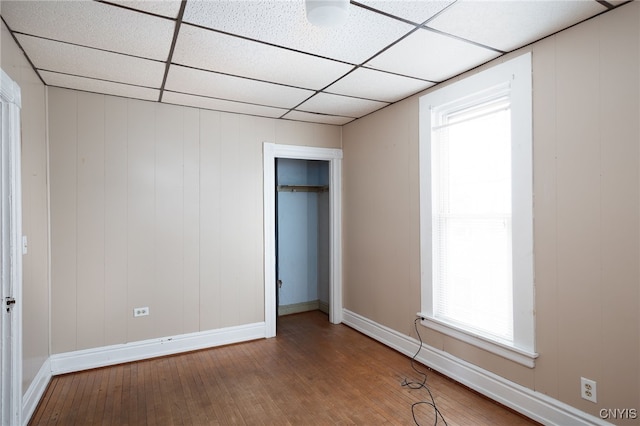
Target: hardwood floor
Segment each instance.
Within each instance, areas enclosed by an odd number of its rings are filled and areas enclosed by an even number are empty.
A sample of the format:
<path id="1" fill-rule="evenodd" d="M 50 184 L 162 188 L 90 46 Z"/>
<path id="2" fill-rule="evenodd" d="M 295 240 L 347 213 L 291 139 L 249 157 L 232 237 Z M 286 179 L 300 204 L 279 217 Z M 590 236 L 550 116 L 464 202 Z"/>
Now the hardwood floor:
<path id="1" fill-rule="evenodd" d="M 53 377 L 31 420 L 30 425 L 293 425 L 355 424 L 359 425 L 390 424 L 413 425 L 412 404 L 422 401 L 430 401 L 426 389 L 414 390 L 400 385 L 404 380 L 417 381 L 423 379 L 411 368 L 410 359 L 343 325 L 331 325 L 325 314 L 315 311 L 278 318 L 278 337 Z M 531 425 L 535 423 L 430 370 L 426 381 L 447 425 Z M 416 406 L 416 422 L 421 425 L 434 425 L 434 409 L 424 403 Z M 446 425 L 439 416 L 437 425 Z"/>

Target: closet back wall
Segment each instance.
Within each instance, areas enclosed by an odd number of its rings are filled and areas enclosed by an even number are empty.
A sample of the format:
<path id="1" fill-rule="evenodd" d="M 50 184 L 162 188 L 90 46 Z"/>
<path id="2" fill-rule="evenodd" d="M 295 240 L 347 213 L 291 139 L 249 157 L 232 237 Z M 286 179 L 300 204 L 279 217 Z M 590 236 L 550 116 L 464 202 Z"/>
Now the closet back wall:
<path id="1" fill-rule="evenodd" d="M 283 284 L 279 291 L 279 314 L 300 312 L 301 304 L 305 304 L 309 307 L 316 303 L 328 313 L 330 268 L 329 259 L 329 163 L 325 161 L 313 161 L 279 158 L 277 162 L 277 184 L 285 186 L 310 186 L 309 191 L 295 191 L 279 189 L 277 194 L 278 232 L 278 277 Z"/>
<path id="2" fill-rule="evenodd" d="M 244 116 L 107 96 L 50 87 L 49 96 L 50 121 L 52 286 L 52 353 L 59 353 L 264 321 L 262 143 L 266 142 L 341 148 L 341 131 L 339 127 Z M 149 306 L 150 316 L 133 318 L 133 308 Z"/>

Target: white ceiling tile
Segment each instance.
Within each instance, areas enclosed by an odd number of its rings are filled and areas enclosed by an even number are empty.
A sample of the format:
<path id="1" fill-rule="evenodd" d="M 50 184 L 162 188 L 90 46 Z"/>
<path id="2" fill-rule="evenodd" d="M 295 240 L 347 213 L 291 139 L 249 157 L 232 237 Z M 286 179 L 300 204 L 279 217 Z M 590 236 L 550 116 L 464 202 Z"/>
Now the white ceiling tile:
<path id="1" fill-rule="evenodd" d="M 79 46 L 55 41 L 17 34 L 16 37 L 27 54 L 37 68 L 51 71 L 138 85 L 159 88 L 162 83 L 165 67 L 164 63 Z"/>
<path id="2" fill-rule="evenodd" d="M 164 91 L 162 102 L 166 103 L 189 106 L 198 108 L 222 111 L 261 116 L 265 117 L 278 118 L 288 111 L 285 109 L 275 108 L 263 106 L 223 100 L 179 93 Z"/>
<path id="3" fill-rule="evenodd" d="M 351 65 L 243 39 L 188 25 L 183 23 L 178 37 L 172 62 L 199 68 L 300 87 L 312 89 L 322 89 L 353 68 Z"/>
<path id="4" fill-rule="evenodd" d="M 148 58 L 162 60 L 167 59 L 173 37 L 175 22 L 168 19 L 153 16 L 93 1 L 3 1 L 2 15 L 11 29 L 16 32 L 20 32 L 86 46 Z"/>
<path id="5" fill-rule="evenodd" d="M 302 111 L 326 114 L 331 114 L 349 117 L 358 118 L 388 105 L 388 103 L 324 93 L 318 93 L 295 109 Z"/>
<path id="6" fill-rule="evenodd" d="M 91 92 L 139 99 L 153 101 L 157 101 L 159 94 L 159 90 L 146 88 L 135 86 L 92 79 L 45 71 L 40 71 L 40 74 L 47 85 Z"/>
<path id="7" fill-rule="evenodd" d="M 429 27 L 470 40 L 488 46 L 505 51 L 510 51 L 521 46 L 537 40 L 606 10 L 607 8 L 596 1 L 572 0 L 555 1 L 543 0 L 497 1 L 476 1 L 460 0 L 428 24 Z"/>
<path id="8" fill-rule="evenodd" d="M 354 120 L 354 118 L 331 115 L 312 113 L 305 112 L 299 111 L 291 111 L 283 118 L 299 121 L 311 122 L 315 123 L 337 125 L 343 125 L 349 122 Z"/>
<path id="9" fill-rule="evenodd" d="M 205 71 L 179 66 L 171 65 L 165 87 L 168 90 L 228 100 L 234 100 L 268 106 L 287 108 L 292 108 L 313 94 L 313 91 L 258 81 Z"/>
<path id="10" fill-rule="evenodd" d="M 342 26 L 323 28 L 313 26 L 306 19 L 303 0 L 287 1 L 191 1 L 187 3 L 184 16 L 184 21 L 258 40 L 262 40 L 273 44 L 355 64 L 360 64 L 391 43 L 415 27 L 410 25 L 354 5 L 350 5 L 348 19 Z"/>
<path id="11" fill-rule="evenodd" d="M 365 65 L 378 69 L 437 82 L 443 81 L 462 72 L 472 68 L 498 56 L 497 52 L 423 29 L 420 29 L 376 57 Z"/>
<path id="12" fill-rule="evenodd" d="M 156 101 L 175 30 L 175 21 L 181 6 L 185 5 L 184 21 L 177 39 L 163 102 L 263 116 L 341 125 L 427 88 L 434 82 L 443 81 L 499 56 L 499 50 L 511 50 L 605 11 L 606 7 L 595 0 L 379 0 L 359 0 L 349 5 L 349 17 L 344 25 L 332 28 L 319 28 L 307 23 L 303 0 L 141 0 L 77 1 L 55 0 L 1 0 L 2 16 L 48 85 Z M 412 23 L 426 22 L 432 29 L 416 29 Z M 626 0 L 611 0 L 611 4 L 619 5 Z M 315 93 L 328 86 L 325 93 Z"/>
<path id="13" fill-rule="evenodd" d="M 121 5 L 130 8 L 168 17 L 175 19 L 179 12 L 181 1 L 179 0 L 108 0 L 112 3 Z"/>
<path id="14" fill-rule="evenodd" d="M 383 12 L 408 20 L 417 24 L 421 24 L 429 19 L 445 8 L 455 0 L 440 1 L 432 0 L 433 1 L 415 0 L 359 0 L 360 3 Z"/>
<path id="15" fill-rule="evenodd" d="M 400 76 L 380 71 L 364 68 L 359 68 L 351 73 L 329 87 L 324 91 L 339 94 L 389 102 L 394 102 L 418 92 L 434 85 L 434 83 L 412 78 Z"/>

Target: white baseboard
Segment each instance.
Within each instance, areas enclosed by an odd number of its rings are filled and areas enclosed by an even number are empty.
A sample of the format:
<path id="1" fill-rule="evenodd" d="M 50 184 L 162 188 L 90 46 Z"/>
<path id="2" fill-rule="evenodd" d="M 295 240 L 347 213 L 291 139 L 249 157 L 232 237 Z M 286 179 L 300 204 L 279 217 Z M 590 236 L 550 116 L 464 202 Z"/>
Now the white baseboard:
<path id="1" fill-rule="evenodd" d="M 416 359 L 425 365 L 492 399 L 534 420 L 546 425 L 567 425 L 571 424 L 592 425 L 611 425 L 605 421 L 548 396 L 520 385 L 449 354 L 424 344 L 422 349 Z M 419 341 L 411 337 L 398 332 L 345 309 L 343 313 L 343 323 L 380 342 L 410 357 L 418 351 Z"/>
<path id="2" fill-rule="evenodd" d="M 62 374 L 184 352 L 263 338 L 266 332 L 265 322 L 162 338 L 52 355 L 43 365 L 27 390 L 23 398 L 23 423 L 28 423 L 52 376 Z M 425 345 L 416 359 L 423 364 L 516 411 L 545 425 L 563 425 L 572 424 L 595 425 L 611 425 L 605 421 L 545 395 L 522 386 L 435 348 Z M 343 323 L 408 356 L 413 356 L 419 348 L 419 342 L 415 339 L 384 326 L 348 310 L 343 310 Z"/>
<path id="3" fill-rule="evenodd" d="M 263 338 L 266 332 L 265 322 L 262 322 L 213 330 L 134 342 L 52 355 L 50 361 L 52 375 L 57 375 L 156 357 L 169 355 Z"/>
<path id="4" fill-rule="evenodd" d="M 30 385 L 23 396 L 22 418 L 23 425 L 27 425 L 45 391 L 52 377 L 51 370 L 50 359 L 47 358 L 32 381 Z"/>

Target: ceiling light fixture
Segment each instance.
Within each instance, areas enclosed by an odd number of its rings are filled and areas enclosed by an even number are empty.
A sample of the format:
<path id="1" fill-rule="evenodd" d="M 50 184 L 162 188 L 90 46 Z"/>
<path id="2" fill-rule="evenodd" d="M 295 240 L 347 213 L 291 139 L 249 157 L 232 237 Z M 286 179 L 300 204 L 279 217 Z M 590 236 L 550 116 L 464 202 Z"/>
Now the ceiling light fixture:
<path id="1" fill-rule="evenodd" d="M 348 13 L 349 0 L 305 0 L 305 6 L 307 19 L 311 24 L 322 27 L 334 27 L 343 24 L 346 20 Z"/>

